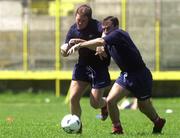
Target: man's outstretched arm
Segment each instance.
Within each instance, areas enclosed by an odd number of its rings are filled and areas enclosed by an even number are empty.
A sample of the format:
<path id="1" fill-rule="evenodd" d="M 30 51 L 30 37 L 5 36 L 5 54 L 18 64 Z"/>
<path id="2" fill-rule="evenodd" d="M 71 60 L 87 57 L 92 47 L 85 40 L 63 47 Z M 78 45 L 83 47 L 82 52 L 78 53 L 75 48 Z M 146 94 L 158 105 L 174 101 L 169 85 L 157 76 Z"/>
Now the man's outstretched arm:
<path id="1" fill-rule="evenodd" d="M 80 43 L 77 44 L 73 46 L 68 50 L 68 54 L 71 54 L 78 50 L 80 48 L 84 47 L 94 50 L 96 50 L 96 47 L 100 46 L 104 46 L 105 44 L 105 42 L 103 38 L 97 38 L 92 40 L 91 40 Z"/>

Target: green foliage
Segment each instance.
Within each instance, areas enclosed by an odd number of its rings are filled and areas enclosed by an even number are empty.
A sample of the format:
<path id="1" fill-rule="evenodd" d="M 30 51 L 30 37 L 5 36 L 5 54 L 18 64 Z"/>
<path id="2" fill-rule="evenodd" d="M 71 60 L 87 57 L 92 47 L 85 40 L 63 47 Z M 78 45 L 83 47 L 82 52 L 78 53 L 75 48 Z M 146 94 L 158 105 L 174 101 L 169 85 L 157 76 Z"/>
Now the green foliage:
<path id="1" fill-rule="evenodd" d="M 34 94 L 26 92 L 22 93 L 18 93 L 14 94 L 10 92 L 0 94 L 0 137 L 3 138 L 70 138 L 68 137 L 99 138 L 101 137 L 106 138 L 113 137 L 117 137 L 110 134 L 111 130 L 111 122 L 109 118 L 103 122 L 95 117 L 99 112 L 99 110 L 96 110 L 90 107 L 89 102 L 89 98 L 82 98 L 81 102 L 82 110 L 83 134 L 79 135 L 73 134 L 68 134 L 63 131 L 59 126 L 60 122 L 64 115 L 69 114 L 69 105 L 64 104 L 65 97 L 62 96 L 58 98 L 51 93 L 46 93 Z M 180 134 L 180 122 L 179 120 L 180 112 L 179 108 L 180 98 L 173 98 L 171 99 L 165 98 L 163 99 L 153 99 L 153 103 L 161 116 L 166 118 L 167 122 L 162 135 L 152 135 L 151 133 L 153 125 L 146 117 L 137 110 L 121 110 L 120 113 L 122 124 L 124 129 L 124 133 L 123 137 L 128 138 L 133 138 L 131 137 L 140 138 L 153 138 L 157 137 L 170 138 L 168 137 L 178 138 Z M 165 109 L 172 109 L 173 113 L 169 114 L 165 113 Z"/>

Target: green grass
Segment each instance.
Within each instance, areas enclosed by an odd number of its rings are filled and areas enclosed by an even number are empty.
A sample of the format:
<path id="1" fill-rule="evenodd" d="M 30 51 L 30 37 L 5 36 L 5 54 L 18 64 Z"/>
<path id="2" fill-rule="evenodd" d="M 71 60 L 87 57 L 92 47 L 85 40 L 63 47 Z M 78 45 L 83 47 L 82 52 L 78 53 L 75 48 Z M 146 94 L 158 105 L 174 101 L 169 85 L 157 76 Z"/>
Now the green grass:
<path id="1" fill-rule="evenodd" d="M 111 122 L 109 118 L 103 122 L 95 117 L 99 112 L 99 110 L 96 110 L 90 107 L 89 102 L 89 98 L 82 98 L 81 102 L 83 114 L 82 112 L 83 134 L 79 135 L 73 134 L 68 134 L 63 131 L 60 127 L 60 121 L 63 117 L 65 115 L 69 113 L 69 106 L 63 103 L 65 98 L 62 96 L 58 98 L 53 95 L 53 93 L 46 93 L 34 94 L 26 92 L 14 94 L 10 92 L 0 93 L 0 138 L 69 138 L 73 137 L 94 138 L 101 138 L 118 137 L 110 134 L 111 130 Z M 137 110 L 122 110 L 120 114 L 122 123 L 124 129 L 124 133 L 123 138 L 145 138 L 143 137 L 150 138 L 162 137 L 165 138 L 178 138 L 180 134 L 180 122 L 179 118 L 180 114 L 180 109 L 179 105 L 180 101 L 180 98 L 164 98 L 160 99 L 153 99 L 153 103 L 158 112 L 161 116 L 166 118 L 167 122 L 162 135 L 155 135 L 151 134 L 152 129 L 153 125 L 146 117 Z M 165 113 L 165 110 L 169 108 L 173 110 L 173 113 L 169 114 Z M 49 103 L 45 102 L 47 98 L 51 101 Z"/>

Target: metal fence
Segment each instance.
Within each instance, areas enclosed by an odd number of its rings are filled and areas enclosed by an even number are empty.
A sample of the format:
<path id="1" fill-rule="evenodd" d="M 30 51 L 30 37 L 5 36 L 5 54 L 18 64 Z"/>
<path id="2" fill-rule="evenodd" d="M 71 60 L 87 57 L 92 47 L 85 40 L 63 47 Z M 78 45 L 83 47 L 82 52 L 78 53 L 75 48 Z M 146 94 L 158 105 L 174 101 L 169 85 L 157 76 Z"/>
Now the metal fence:
<path id="1" fill-rule="evenodd" d="M 62 44 L 69 27 L 74 23 L 74 12 L 76 8 L 80 3 L 76 2 L 72 3 L 72 0 L 59 2 L 60 6 L 57 6 L 57 1 L 38 0 L 34 1 L 28 1 L 27 5 L 22 3 L 24 1 L 6 1 L 0 0 L 0 48 L 0 70 L 23 70 L 27 68 L 27 70 L 54 70 L 56 65 L 56 35 L 58 30 L 60 36 L 59 43 Z M 112 1 L 104 0 L 94 0 L 86 2 L 93 8 L 93 17 L 102 20 L 105 16 L 112 15 L 119 17 L 121 27 L 129 32 L 141 52 L 144 59 L 147 65 L 152 70 L 179 70 L 180 68 L 180 49 L 178 45 L 180 44 L 180 39 L 178 39 L 180 34 L 180 9 L 180 1 L 174 0 L 116 0 Z M 60 57 L 61 69 L 64 70 L 71 70 L 77 58 L 77 55 L 66 58 Z M 158 39 L 156 28 L 156 22 L 159 22 L 159 37 Z M 110 68 L 113 70 L 117 70 L 116 64 L 115 66 L 113 61 Z M 57 16 L 59 16 L 59 21 L 60 29 L 57 28 Z M 159 55 L 156 55 L 156 50 L 160 50 L 159 51 Z M 61 12 L 57 15 L 57 11 L 63 11 L 61 16 Z M 159 41 L 159 49 L 157 47 L 157 41 Z M 63 8 L 61 10 L 55 8 Z M 24 45 L 27 45 L 26 50 Z M 64 9 L 66 9 L 66 14 L 64 10 Z M 69 9 L 65 7 L 70 7 Z"/>
<path id="2" fill-rule="evenodd" d="M 52 71 L 53 73 L 59 71 L 65 71 L 64 79 L 68 79 L 70 75 L 67 71 L 71 71 L 77 59 L 78 54 L 65 58 L 60 55 L 59 47 L 64 41 L 67 32 L 69 28 L 74 22 L 74 14 L 75 10 L 79 4 L 86 3 L 92 7 L 93 13 L 93 17 L 100 20 L 109 15 L 117 16 L 119 19 L 121 28 L 129 32 L 132 38 L 139 49 L 148 67 L 154 72 L 171 71 L 180 71 L 180 38 L 179 40 L 180 32 L 180 1 L 176 0 L 111 0 L 113 1 L 105 0 L 31 0 L 0 0 L 0 67 L 1 79 L 5 79 L 6 76 L 2 77 L 4 71 L 13 71 L 14 78 L 18 79 L 19 75 L 17 72 L 25 72 L 32 71 L 37 73 L 35 78 L 39 79 L 43 78 L 42 72 L 37 72 L 38 71 Z M 118 71 L 118 68 L 112 60 L 110 71 Z M 46 74 L 51 79 L 59 74 Z M 11 77 L 8 72 L 7 76 Z M 32 72 L 30 76 L 34 76 Z"/>

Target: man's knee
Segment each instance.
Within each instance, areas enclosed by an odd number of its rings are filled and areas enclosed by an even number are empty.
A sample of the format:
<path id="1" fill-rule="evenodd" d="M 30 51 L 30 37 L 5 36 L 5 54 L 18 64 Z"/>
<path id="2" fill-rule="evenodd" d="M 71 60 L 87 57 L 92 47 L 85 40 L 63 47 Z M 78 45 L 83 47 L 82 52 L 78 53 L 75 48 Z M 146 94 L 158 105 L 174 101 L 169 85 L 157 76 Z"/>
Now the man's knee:
<path id="1" fill-rule="evenodd" d="M 94 108 L 97 109 L 101 106 L 100 105 L 99 101 L 90 101 L 90 105 Z"/>
<path id="2" fill-rule="evenodd" d="M 116 102 L 112 99 L 107 97 L 106 101 L 108 106 L 111 106 L 116 104 Z"/>

